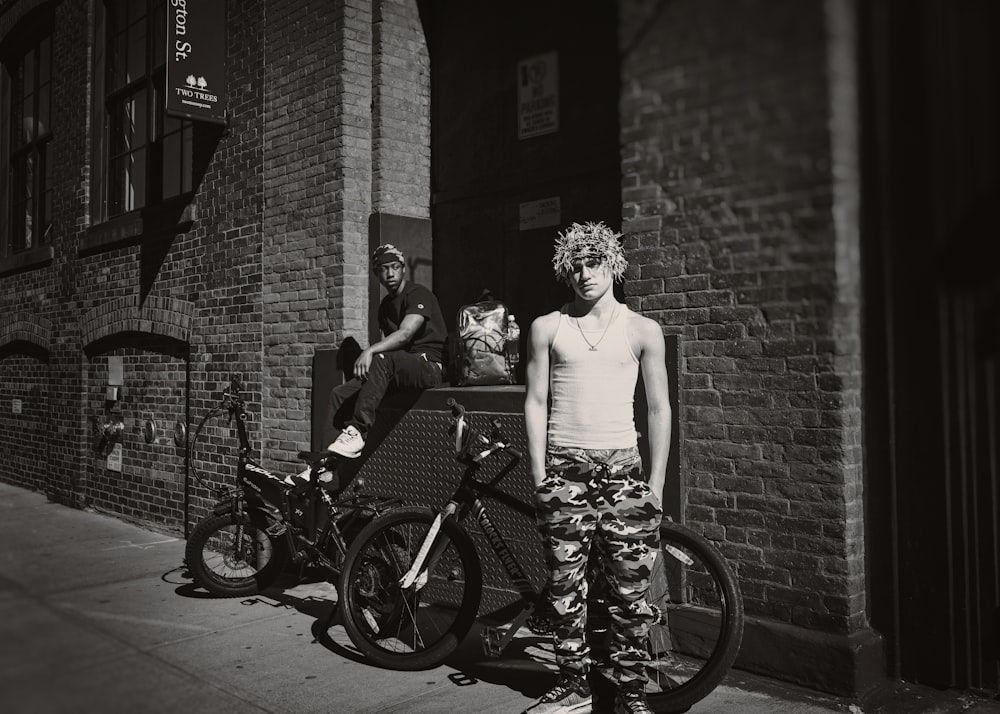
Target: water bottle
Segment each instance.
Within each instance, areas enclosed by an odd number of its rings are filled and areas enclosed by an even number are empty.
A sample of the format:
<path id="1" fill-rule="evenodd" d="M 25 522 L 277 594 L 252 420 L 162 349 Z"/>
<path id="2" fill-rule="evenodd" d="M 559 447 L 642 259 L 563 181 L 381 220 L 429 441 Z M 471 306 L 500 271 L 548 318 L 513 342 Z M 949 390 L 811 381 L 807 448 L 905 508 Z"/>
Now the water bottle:
<path id="1" fill-rule="evenodd" d="M 508 318 L 505 340 L 504 350 L 508 370 L 512 383 L 514 380 L 514 373 L 519 361 L 519 349 L 520 329 L 512 313 Z"/>

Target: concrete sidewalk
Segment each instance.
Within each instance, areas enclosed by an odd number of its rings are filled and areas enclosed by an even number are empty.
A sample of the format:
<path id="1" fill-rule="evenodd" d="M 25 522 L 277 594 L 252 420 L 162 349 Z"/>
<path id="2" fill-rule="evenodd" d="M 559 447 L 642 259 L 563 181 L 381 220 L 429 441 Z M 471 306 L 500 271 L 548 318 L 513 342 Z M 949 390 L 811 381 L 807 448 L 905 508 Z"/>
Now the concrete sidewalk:
<path id="1" fill-rule="evenodd" d="M 334 587 L 326 582 L 302 584 L 256 597 L 234 600 L 210 598 L 193 584 L 182 565 L 184 541 L 102 515 L 53 504 L 42 495 L 0 483 L 0 709 L 8 714 L 163 712 L 193 714 L 255 712 L 302 714 L 324 712 L 376 713 L 487 712 L 517 714 L 554 679 L 543 661 L 516 652 L 497 661 L 484 658 L 470 642 L 452 660 L 453 664 L 422 672 L 391 672 L 364 665 L 339 625 L 320 632 L 337 596 Z M 790 713 L 861 712 L 859 705 L 734 671 L 726 682 L 690 712 Z M 1000 710 L 950 696 L 943 708 L 909 707 L 895 711 L 957 712 L 973 709 L 979 714 Z"/>

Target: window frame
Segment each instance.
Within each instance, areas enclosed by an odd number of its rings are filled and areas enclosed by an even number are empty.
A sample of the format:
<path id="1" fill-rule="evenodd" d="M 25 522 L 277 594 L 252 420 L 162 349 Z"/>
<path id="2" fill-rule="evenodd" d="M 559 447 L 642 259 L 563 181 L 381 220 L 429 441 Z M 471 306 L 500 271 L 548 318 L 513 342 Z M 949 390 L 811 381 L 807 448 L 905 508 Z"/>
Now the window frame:
<path id="1" fill-rule="evenodd" d="M 0 257 L 25 255 L 50 243 L 53 218 L 52 148 L 53 144 L 54 22 L 51 17 L 33 17 L 30 22 L 25 20 L 5 38 L 3 54 L 2 101 L 0 105 L 2 132 L 0 136 L 0 164 L 2 171 L 0 190 L 6 209 L 0 216 Z M 30 134 L 25 138 L 15 139 L 16 126 L 30 116 L 32 123 Z M 29 115 L 23 109 L 29 93 L 25 85 L 29 58 L 31 63 L 30 94 L 32 102 Z M 40 116 L 40 104 L 44 98 L 47 104 L 44 117 Z M 30 205 L 30 215 L 24 215 L 20 209 Z M 23 198 L 16 195 L 18 189 L 24 190 Z M 17 170 L 20 161 L 24 169 Z M 29 174 L 31 186 L 26 185 Z M 47 73 L 41 71 L 47 64 Z M 27 224 L 30 219 L 30 235 Z"/>
<path id="2" fill-rule="evenodd" d="M 131 11 L 138 4 L 137 0 L 98 0 L 95 21 L 94 108 L 100 133 L 95 133 L 93 164 L 98 169 L 92 197 L 92 225 L 108 222 L 162 205 L 189 200 L 193 194 L 194 125 L 192 121 L 168 116 L 165 110 L 167 0 L 140 0 L 146 5 L 141 19 L 129 20 Z M 143 22 L 142 74 L 129 75 L 129 30 Z M 164 187 L 165 167 L 175 167 L 173 187 Z M 115 53 L 114 43 L 125 37 L 125 52 Z M 115 72 L 123 69 L 125 79 L 116 82 Z M 141 116 L 142 127 L 128 120 Z M 124 27 L 117 27 L 124 16 Z M 142 143 L 134 142 L 137 134 Z"/>

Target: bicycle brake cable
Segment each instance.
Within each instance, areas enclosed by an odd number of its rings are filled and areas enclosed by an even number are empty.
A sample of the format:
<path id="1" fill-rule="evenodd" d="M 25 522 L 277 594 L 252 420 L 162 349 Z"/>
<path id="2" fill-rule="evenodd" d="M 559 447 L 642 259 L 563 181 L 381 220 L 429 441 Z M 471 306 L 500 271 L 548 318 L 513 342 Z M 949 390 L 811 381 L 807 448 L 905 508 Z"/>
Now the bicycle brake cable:
<path id="1" fill-rule="evenodd" d="M 211 484 L 207 483 L 199 474 L 194 457 L 199 436 L 207 421 L 225 411 L 222 407 L 216 407 L 208 412 L 202 419 L 196 428 L 190 443 L 188 457 L 191 473 L 202 486 L 207 489 L 211 489 Z"/>

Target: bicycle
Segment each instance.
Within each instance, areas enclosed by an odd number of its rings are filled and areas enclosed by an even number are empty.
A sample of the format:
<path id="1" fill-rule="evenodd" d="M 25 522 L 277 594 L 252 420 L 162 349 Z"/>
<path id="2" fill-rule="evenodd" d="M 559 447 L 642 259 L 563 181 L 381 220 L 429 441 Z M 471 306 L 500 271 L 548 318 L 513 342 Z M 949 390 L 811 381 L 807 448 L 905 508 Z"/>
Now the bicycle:
<path id="1" fill-rule="evenodd" d="M 194 453 L 202 429 L 209 420 L 224 413 L 235 423 L 239 446 L 235 486 L 223 485 L 216 490 L 217 501 L 210 513 L 195 526 L 186 544 L 185 561 L 194 580 L 214 596 L 229 597 L 253 595 L 273 584 L 291 560 L 303 570 L 308 566 L 317 566 L 329 573 L 332 581 L 337 578 L 351 539 L 372 519 L 399 505 L 399 500 L 367 495 L 361 492 L 363 481 L 358 478 L 348 489 L 340 481 L 337 466 L 341 457 L 331 452 L 299 452 L 298 457 L 309 464 L 308 478 L 282 479 L 253 461 L 245 422 L 247 417 L 239 383 L 233 379 L 222 395 L 220 404 L 206 414 L 197 427 L 191 444 Z M 206 488 L 211 488 L 198 474 L 190 458 L 194 475 Z"/>
<path id="2" fill-rule="evenodd" d="M 495 420 L 490 437 L 471 431 L 462 406 L 451 400 L 455 458 L 467 467 L 446 506 L 439 511 L 420 507 L 403 507 L 372 520 L 357 536 L 344 560 L 339 587 L 342 621 L 353 644 L 374 664 L 391 669 L 414 670 L 438 666 L 464 639 L 477 617 L 483 586 L 480 559 L 464 522 L 471 513 L 520 597 L 520 609 L 507 628 L 486 627 L 483 632 L 484 652 L 498 657 L 525 624 L 538 634 L 546 632 L 546 590 L 534 588 L 490 516 L 482 497 L 502 503 L 533 520 L 534 507 L 497 488 L 498 483 L 513 467 L 503 469 L 488 481 L 476 479 L 482 463 L 503 452 L 519 460 L 522 454 L 503 439 Z M 737 580 L 721 553 L 703 536 L 678 523 L 664 519 L 660 531 L 660 548 L 647 597 L 662 615 L 647 636 L 649 651 L 647 698 L 654 712 L 683 711 L 709 694 L 725 676 L 738 654 L 744 626 L 743 605 Z M 594 579 L 587 605 L 594 657 L 607 645 L 607 615 L 598 568 L 591 568 Z"/>

